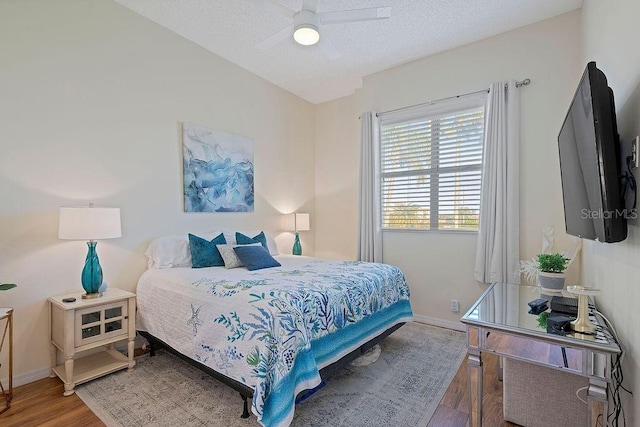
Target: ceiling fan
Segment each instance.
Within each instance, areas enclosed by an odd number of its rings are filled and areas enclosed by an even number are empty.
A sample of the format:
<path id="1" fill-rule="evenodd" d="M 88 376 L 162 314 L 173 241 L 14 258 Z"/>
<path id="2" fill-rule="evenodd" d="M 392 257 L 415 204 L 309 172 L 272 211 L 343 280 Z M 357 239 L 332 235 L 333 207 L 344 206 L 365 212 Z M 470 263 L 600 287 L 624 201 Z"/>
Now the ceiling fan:
<path id="1" fill-rule="evenodd" d="M 264 6 L 275 10 L 282 15 L 292 20 L 292 24 L 265 39 L 255 47 L 264 50 L 276 45 L 291 35 L 297 43 L 303 45 L 313 45 L 320 42 L 318 45 L 330 59 L 338 59 L 341 55 L 330 40 L 324 35 L 320 38 L 320 27 L 324 25 L 384 19 L 391 17 L 391 7 L 381 7 L 323 12 L 319 13 L 318 8 L 319 0 L 303 0 L 301 10 L 297 11 L 283 5 L 276 0 L 255 0 L 261 2 Z"/>

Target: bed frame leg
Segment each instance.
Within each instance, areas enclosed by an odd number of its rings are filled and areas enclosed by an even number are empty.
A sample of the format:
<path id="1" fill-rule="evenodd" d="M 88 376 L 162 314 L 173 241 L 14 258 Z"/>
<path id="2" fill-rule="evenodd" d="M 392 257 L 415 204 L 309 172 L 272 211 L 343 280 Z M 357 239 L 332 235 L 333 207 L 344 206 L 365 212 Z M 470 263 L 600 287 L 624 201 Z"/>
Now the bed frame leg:
<path id="1" fill-rule="evenodd" d="M 155 355 L 155 346 L 153 342 L 151 341 L 150 340 L 149 345 L 150 350 L 149 353 L 150 357 L 156 356 Z"/>
<path id="2" fill-rule="evenodd" d="M 242 393 L 241 396 L 244 402 L 243 405 L 243 414 L 242 412 L 241 418 L 245 419 L 250 417 L 250 414 L 248 410 L 248 403 L 247 396 L 244 396 Z"/>

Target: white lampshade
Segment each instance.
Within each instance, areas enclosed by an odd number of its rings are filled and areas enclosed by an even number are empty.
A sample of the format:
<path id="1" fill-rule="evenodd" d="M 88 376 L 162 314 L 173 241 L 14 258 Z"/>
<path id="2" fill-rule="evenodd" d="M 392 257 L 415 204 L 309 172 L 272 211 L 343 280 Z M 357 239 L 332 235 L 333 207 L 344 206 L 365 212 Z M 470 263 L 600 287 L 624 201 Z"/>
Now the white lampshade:
<path id="1" fill-rule="evenodd" d="M 307 46 L 316 44 L 319 40 L 320 36 L 318 30 L 314 25 L 308 24 L 300 24 L 295 30 L 293 36 L 295 41 L 299 44 Z"/>
<path id="2" fill-rule="evenodd" d="M 59 230 L 58 235 L 59 239 L 78 240 L 95 240 L 121 237 L 121 229 L 120 208 L 73 207 L 60 207 Z"/>
<path id="3" fill-rule="evenodd" d="M 308 213 L 295 213 L 295 223 L 294 230 L 297 231 L 306 231 L 310 230 L 310 214 Z"/>

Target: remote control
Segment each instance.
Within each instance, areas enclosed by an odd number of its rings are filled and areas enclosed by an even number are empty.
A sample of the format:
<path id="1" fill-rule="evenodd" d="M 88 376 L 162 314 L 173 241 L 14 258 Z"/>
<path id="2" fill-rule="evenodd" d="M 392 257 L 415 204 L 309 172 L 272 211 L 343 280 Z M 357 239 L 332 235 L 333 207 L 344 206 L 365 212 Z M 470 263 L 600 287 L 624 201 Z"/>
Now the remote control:
<path id="1" fill-rule="evenodd" d="M 68 303 L 75 302 L 76 300 L 76 298 L 72 297 L 68 298 L 66 298 L 62 299 L 63 302 Z"/>
<path id="2" fill-rule="evenodd" d="M 528 312 L 529 314 L 538 315 L 543 312 L 547 310 L 548 307 L 545 305 L 541 305 L 543 306 L 539 306 L 531 307 L 529 311 Z"/>
<path id="3" fill-rule="evenodd" d="M 528 305 L 532 308 L 540 308 L 547 305 L 548 301 L 547 299 L 539 298 L 529 302 L 528 301 Z"/>

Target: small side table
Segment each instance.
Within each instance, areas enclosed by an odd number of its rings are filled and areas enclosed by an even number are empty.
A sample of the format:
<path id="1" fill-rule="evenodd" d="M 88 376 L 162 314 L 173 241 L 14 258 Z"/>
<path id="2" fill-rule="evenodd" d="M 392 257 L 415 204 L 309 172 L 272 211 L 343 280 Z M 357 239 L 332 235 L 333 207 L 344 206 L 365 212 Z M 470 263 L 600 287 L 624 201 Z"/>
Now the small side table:
<path id="1" fill-rule="evenodd" d="M 5 322 L 0 343 L 0 356 L 5 346 L 5 342 L 8 342 L 8 389 L 6 389 L 0 380 L 0 390 L 4 403 L 4 407 L 0 408 L 0 414 L 1 414 L 10 408 L 13 392 L 12 370 L 13 366 L 13 308 L 0 308 L 0 321 L 4 320 Z M 8 336 L 8 341 L 7 340 L 7 334 Z M 0 368 L 2 367 L 0 363 Z"/>
<path id="2" fill-rule="evenodd" d="M 542 366 L 588 379 L 585 410 L 588 426 L 596 426 L 599 420 L 606 420 L 608 412 L 608 397 L 611 391 L 613 382 L 611 367 L 613 358 L 622 351 L 606 324 L 594 310 L 591 314 L 591 319 L 597 326 L 596 334 L 583 334 L 575 331 L 558 334 L 547 327 L 541 327 L 536 315 L 530 312 L 526 302 L 541 297 L 539 287 L 494 282 L 460 321 L 466 325 L 468 358 L 467 365 L 469 404 L 469 427 L 482 427 L 483 399 L 483 366 L 482 353 L 491 353 L 507 358 Z M 556 390 L 546 390 L 545 393 L 552 395 Z M 551 414 L 556 408 L 544 408 Z M 570 296 L 564 291 L 563 296 Z"/>
<path id="3" fill-rule="evenodd" d="M 136 301 L 135 294 L 116 288 L 109 288 L 101 297 L 92 299 L 82 299 L 81 292 L 49 298 L 50 315 L 51 359 L 51 377 L 58 376 L 64 383 L 64 397 L 73 394 L 75 386 L 121 369 L 132 370 L 135 364 L 133 358 L 134 350 Z M 115 342 L 128 340 L 126 356 L 115 349 Z M 102 347 L 103 351 L 76 358 L 77 353 Z M 62 353 L 64 360 L 63 364 L 57 364 L 58 351 Z M 75 298 L 74 302 L 63 302 L 68 298 Z"/>

